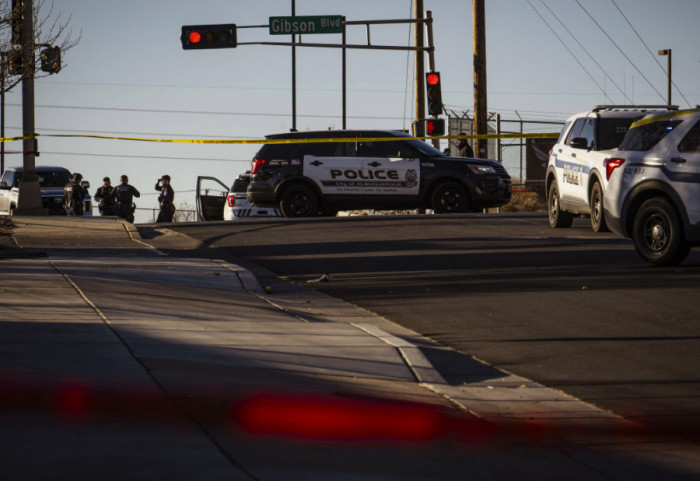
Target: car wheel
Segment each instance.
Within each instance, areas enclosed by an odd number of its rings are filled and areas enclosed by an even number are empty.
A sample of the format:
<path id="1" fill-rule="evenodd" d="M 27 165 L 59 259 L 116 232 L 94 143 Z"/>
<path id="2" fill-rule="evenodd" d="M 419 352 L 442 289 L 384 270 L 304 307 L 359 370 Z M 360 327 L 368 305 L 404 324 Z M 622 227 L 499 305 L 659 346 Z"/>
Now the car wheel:
<path id="1" fill-rule="evenodd" d="M 642 204 L 634 216 L 632 239 L 639 255 L 647 262 L 655 266 L 662 266 L 677 265 L 686 258 L 690 250 L 691 244 L 685 239 L 679 216 L 668 200 L 659 197 L 649 199 Z"/>
<path id="2" fill-rule="evenodd" d="M 309 217 L 317 215 L 318 211 L 318 201 L 316 196 L 312 189 L 304 185 L 294 185 L 285 190 L 280 201 L 280 208 L 283 215 L 288 218 L 297 217 Z"/>
<path id="3" fill-rule="evenodd" d="M 609 231 L 604 217 L 603 200 L 603 192 L 600 183 L 596 182 L 593 186 L 590 197 L 591 225 L 594 232 L 605 232 Z"/>
<path id="4" fill-rule="evenodd" d="M 467 212 L 470 206 L 470 202 L 466 188 L 457 182 L 445 182 L 437 186 L 432 195 L 431 203 L 435 213 L 460 213 Z"/>
<path id="5" fill-rule="evenodd" d="M 552 228 L 560 228 L 571 227 L 573 220 L 573 215 L 570 213 L 561 209 L 557 183 L 554 181 L 550 186 L 547 199 L 548 213 L 549 223 Z"/>

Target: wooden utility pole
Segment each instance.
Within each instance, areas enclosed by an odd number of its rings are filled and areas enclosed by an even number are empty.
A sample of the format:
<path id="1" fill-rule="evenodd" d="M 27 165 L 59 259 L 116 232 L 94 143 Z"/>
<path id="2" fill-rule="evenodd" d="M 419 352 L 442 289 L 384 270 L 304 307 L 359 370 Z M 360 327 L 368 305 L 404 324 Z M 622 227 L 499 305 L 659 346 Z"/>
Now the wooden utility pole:
<path id="1" fill-rule="evenodd" d="M 486 66 L 486 47 L 485 24 L 485 4 L 484 0 L 473 0 L 474 70 L 474 107 L 475 135 L 483 135 L 487 134 L 487 89 Z M 486 139 L 477 139 L 474 143 L 474 150 L 477 157 L 484 158 L 488 158 L 488 143 Z"/>
<path id="2" fill-rule="evenodd" d="M 48 209 L 42 209 L 40 189 L 38 178 L 36 174 L 35 157 L 36 140 L 35 135 L 34 96 L 34 37 L 33 14 L 33 0 L 23 0 L 22 49 L 22 70 L 24 77 L 22 81 L 23 123 L 23 172 L 18 199 L 18 204 L 15 214 L 24 215 L 47 215 Z"/>
<path id="3" fill-rule="evenodd" d="M 425 119 L 425 76 L 424 53 L 422 50 L 415 50 L 415 117 L 416 121 L 414 134 L 417 136 L 425 136 L 425 122 L 422 120 Z M 416 23 L 414 29 L 414 43 L 416 48 L 422 48 L 424 45 L 424 23 Z M 414 0 L 414 18 L 417 20 L 423 19 L 424 13 L 423 0 Z"/>

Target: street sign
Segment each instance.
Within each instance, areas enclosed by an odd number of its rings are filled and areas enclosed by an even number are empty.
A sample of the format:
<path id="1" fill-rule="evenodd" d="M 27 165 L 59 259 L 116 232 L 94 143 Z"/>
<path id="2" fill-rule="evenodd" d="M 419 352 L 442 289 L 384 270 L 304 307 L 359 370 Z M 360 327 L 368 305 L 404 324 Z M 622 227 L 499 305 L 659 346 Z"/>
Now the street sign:
<path id="1" fill-rule="evenodd" d="M 274 17 L 269 17 L 269 35 L 321 34 L 327 34 L 342 33 L 343 29 L 343 23 L 342 16 L 338 15 L 328 15 L 324 16 L 296 16 Z"/>

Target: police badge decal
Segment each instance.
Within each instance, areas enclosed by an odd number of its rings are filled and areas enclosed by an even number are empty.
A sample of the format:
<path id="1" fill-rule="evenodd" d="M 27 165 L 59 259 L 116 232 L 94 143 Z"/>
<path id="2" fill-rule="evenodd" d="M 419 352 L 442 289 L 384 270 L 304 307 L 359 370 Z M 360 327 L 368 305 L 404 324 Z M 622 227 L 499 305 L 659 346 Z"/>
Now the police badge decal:
<path id="1" fill-rule="evenodd" d="M 414 169 L 410 169 L 406 171 L 405 180 L 405 185 L 407 188 L 411 188 L 417 186 L 418 182 L 418 175 L 416 170 Z"/>

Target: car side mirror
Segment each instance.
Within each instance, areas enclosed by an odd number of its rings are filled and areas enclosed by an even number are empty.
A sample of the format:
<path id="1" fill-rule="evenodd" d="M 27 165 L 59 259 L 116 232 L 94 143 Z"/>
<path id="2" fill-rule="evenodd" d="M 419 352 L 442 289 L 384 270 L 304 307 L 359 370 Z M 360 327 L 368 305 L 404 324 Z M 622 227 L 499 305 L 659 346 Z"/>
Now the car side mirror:
<path id="1" fill-rule="evenodd" d="M 569 144 L 572 148 L 579 149 L 587 149 L 588 147 L 588 143 L 586 139 L 581 137 L 577 137 L 572 139 Z"/>

